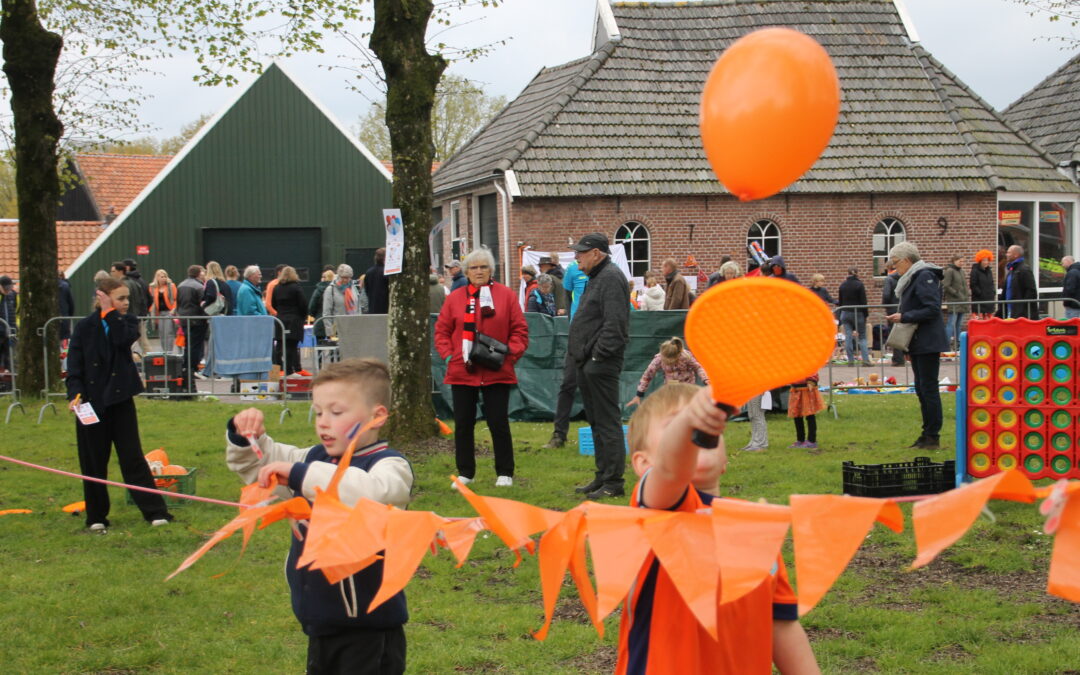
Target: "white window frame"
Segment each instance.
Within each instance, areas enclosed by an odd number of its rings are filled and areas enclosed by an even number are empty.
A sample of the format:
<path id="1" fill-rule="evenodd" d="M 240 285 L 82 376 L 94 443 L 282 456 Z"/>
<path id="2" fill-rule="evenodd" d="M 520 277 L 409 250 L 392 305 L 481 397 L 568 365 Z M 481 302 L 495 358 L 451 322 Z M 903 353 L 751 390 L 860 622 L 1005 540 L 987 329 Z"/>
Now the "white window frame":
<path id="1" fill-rule="evenodd" d="M 872 240 L 872 260 L 873 278 L 883 279 L 887 276 L 886 272 L 888 261 L 888 253 L 895 244 L 906 241 L 907 225 L 901 219 L 894 216 L 884 216 L 877 221 L 871 234 Z M 883 235 L 877 232 L 878 227 L 883 225 L 887 229 Z M 899 226 L 899 233 L 895 232 L 895 226 Z M 880 258 L 881 264 L 876 264 Z"/>
<path id="2" fill-rule="evenodd" d="M 752 242 L 756 241 L 760 243 L 763 250 L 767 251 L 764 241 L 771 240 L 776 240 L 776 253 L 772 255 L 783 255 L 783 238 L 782 231 L 778 223 L 770 218 L 760 218 L 752 223 L 747 231 L 745 242 L 746 247 L 749 247 Z M 744 269 L 749 269 L 749 261 L 752 259 L 747 249 L 747 264 Z M 767 233 L 768 228 L 775 230 L 775 235 Z"/>
<path id="3" fill-rule="evenodd" d="M 1000 225 L 998 217 L 1002 202 L 1035 202 L 1035 213 L 1037 218 L 1039 213 L 1038 202 L 1052 201 L 1062 203 L 1071 203 L 1073 207 L 1072 211 L 1073 221 L 1070 227 L 1072 242 L 1072 250 L 1065 253 L 1076 257 L 1080 256 L 1080 228 L 1078 210 L 1080 206 L 1080 196 L 1061 193 L 1037 193 L 1016 192 L 1012 193 L 999 193 L 997 197 L 997 203 L 995 211 L 995 236 L 994 245 L 992 250 L 996 251 L 1000 240 Z M 1039 249 L 1039 238 L 1037 232 L 1032 232 L 1033 251 L 1024 251 L 1034 275 L 1038 292 L 1062 292 L 1062 287 L 1046 287 L 1040 286 L 1040 275 L 1038 271 Z M 1038 223 L 1036 221 L 1035 226 L 1037 231 Z"/>
<path id="4" fill-rule="evenodd" d="M 633 277 L 643 277 L 650 268 L 651 264 L 651 233 L 645 224 L 637 220 L 628 220 L 620 225 L 615 232 L 612 241 L 617 244 L 622 245 L 627 252 L 627 263 Z M 631 257 L 634 242 L 644 241 L 646 245 L 646 256 L 643 260 Z M 629 229 L 631 236 L 629 240 L 618 237 L 619 233 L 623 228 Z M 641 274 L 637 274 L 634 265 L 638 263 L 644 264 L 644 269 Z M 624 244 L 627 240 L 632 244 L 628 249 Z M 638 232 L 644 232 L 644 237 L 637 236 Z M 628 227 L 633 224 L 633 228 Z"/>

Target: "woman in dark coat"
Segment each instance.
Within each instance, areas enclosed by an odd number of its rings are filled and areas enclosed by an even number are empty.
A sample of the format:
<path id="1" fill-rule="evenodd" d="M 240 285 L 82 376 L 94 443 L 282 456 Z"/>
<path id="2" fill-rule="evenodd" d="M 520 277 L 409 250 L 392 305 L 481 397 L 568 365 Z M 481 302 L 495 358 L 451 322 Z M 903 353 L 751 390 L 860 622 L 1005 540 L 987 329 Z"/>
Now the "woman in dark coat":
<path id="1" fill-rule="evenodd" d="M 115 446 L 124 482 L 142 487 L 155 488 L 154 480 L 141 448 L 134 397 L 144 390 L 141 379 L 132 359 L 131 346 L 139 338 L 139 319 L 128 312 L 130 290 L 122 281 L 107 276 L 98 283 L 96 292 L 97 304 L 93 312 L 76 324 L 70 341 L 67 364 L 67 398 L 72 409 L 83 403 L 90 403 L 99 421 L 89 425 L 76 420 L 76 435 L 80 468 L 83 475 L 106 479 L 111 447 Z M 86 523 L 90 530 L 104 532 L 109 524 L 110 500 L 106 485 L 84 480 L 83 488 L 86 505 Z M 146 521 L 155 526 L 167 524 L 172 518 L 161 495 L 133 490 L 131 494 Z"/>
<path id="2" fill-rule="evenodd" d="M 272 295 L 272 305 L 287 332 L 284 340 L 286 361 L 284 368 L 287 375 L 302 370 L 299 346 L 304 336 L 304 328 L 307 315 L 308 303 L 300 286 L 298 275 L 292 266 L 284 266 L 278 277 L 278 283 Z M 281 366 L 280 339 L 275 363 Z"/>
<path id="3" fill-rule="evenodd" d="M 485 416 L 492 440 L 497 478 L 495 487 L 512 487 L 514 471 L 513 445 L 508 414 L 510 393 L 517 381 L 514 364 L 526 351 L 528 344 L 528 328 L 515 291 L 493 280 L 495 262 L 489 250 L 481 247 L 468 254 L 464 261 L 468 284 L 451 292 L 441 310 L 435 326 L 435 347 L 447 366 L 444 384 L 451 385 L 455 422 L 455 450 L 458 475 L 465 484 L 476 478 L 474 435 L 477 406 L 482 395 Z M 477 332 L 505 344 L 508 352 L 500 368 L 494 371 L 472 361 L 470 348 Z"/>
<path id="4" fill-rule="evenodd" d="M 940 432 L 943 420 L 938 378 L 940 366 L 940 353 L 948 348 L 941 307 L 943 270 L 938 266 L 921 260 L 919 252 L 914 243 L 906 241 L 893 246 L 888 255 L 901 276 L 895 289 L 900 301 L 898 311 L 885 317 L 891 323 L 918 324 L 906 352 L 911 363 L 916 393 L 919 400 L 922 419 L 922 433 L 911 447 L 923 449 L 936 449 L 940 447 Z"/>
<path id="5" fill-rule="evenodd" d="M 971 302 L 984 304 L 973 304 L 972 313 L 974 319 L 987 319 L 992 317 L 995 311 L 996 289 L 994 282 L 991 264 L 993 260 L 993 254 L 990 250 L 982 249 L 974 257 L 975 262 L 972 267 L 969 279 L 969 285 L 971 293 Z"/>

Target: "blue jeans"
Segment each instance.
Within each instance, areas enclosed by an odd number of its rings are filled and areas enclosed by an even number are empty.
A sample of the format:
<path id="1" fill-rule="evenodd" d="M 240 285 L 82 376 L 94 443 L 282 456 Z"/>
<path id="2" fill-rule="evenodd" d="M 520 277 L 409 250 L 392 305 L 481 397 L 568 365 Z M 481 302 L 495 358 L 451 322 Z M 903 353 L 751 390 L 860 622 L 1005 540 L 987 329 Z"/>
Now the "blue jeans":
<path id="1" fill-rule="evenodd" d="M 958 345 L 965 313 L 961 312 L 950 312 L 945 315 L 945 325 L 946 337 L 952 347 L 954 339 Z"/>
<path id="2" fill-rule="evenodd" d="M 1080 308 L 1076 308 L 1065 306 L 1065 315 L 1066 319 L 1080 318 Z"/>
<path id="3" fill-rule="evenodd" d="M 854 342 L 854 338 L 853 334 L 856 330 L 856 320 L 862 318 L 856 316 L 855 312 L 842 311 L 840 321 L 845 337 L 844 346 L 846 358 L 848 362 L 853 361 Z M 863 326 L 858 327 L 858 342 L 863 362 L 869 361 L 869 353 L 865 328 L 865 321 Z"/>

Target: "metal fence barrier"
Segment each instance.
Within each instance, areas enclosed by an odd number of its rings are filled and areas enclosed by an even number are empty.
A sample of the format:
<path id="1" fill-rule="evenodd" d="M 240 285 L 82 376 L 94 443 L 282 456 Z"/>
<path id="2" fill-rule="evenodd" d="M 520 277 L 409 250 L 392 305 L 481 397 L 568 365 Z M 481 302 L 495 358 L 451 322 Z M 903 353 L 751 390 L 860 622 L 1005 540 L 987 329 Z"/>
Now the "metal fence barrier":
<path id="1" fill-rule="evenodd" d="M 169 318 L 179 320 L 185 340 L 190 340 L 192 326 L 200 322 L 207 322 L 205 354 L 206 360 L 206 375 L 204 380 L 208 389 L 199 389 L 199 379 L 195 375 L 199 364 L 193 364 L 190 343 L 186 343 L 183 352 L 184 363 L 181 377 L 171 379 L 183 379 L 179 391 L 172 391 L 167 384 L 164 391 L 144 391 L 140 396 L 148 398 L 192 399 L 199 396 L 240 397 L 256 394 L 281 403 L 282 409 L 279 418 L 279 423 L 292 412 L 288 407 L 288 391 L 284 379 L 278 383 L 278 391 L 233 391 L 233 385 L 242 385 L 242 381 L 232 376 L 216 377 L 213 371 L 213 319 L 226 320 L 238 317 L 180 316 Z M 85 317 L 52 317 L 37 331 L 42 340 L 45 389 L 40 393 L 44 402 L 38 414 L 38 424 L 42 421 L 45 411 L 51 408 L 55 415 L 57 410 L 51 399 L 67 397 L 66 387 L 60 391 L 50 390 L 52 368 L 64 366 L 55 362 L 59 355 L 49 355 L 49 330 L 58 330 L 61 321 L 77 321 Z M 274 340 L 277 336 L 289 334 L 278 317 L 269 316 L 275 324 Z M 139 317 L 145 329 L 150 322 L 163 321 L 162 317 L 149 317 Z M 288 350 L 282 347 L 282 372 L 287 372 Z M 141 354 L 141 369 L 146 379 L 146 354 Z M 226 382 L 230 383 L 227 391 L 218 387 Z M 138 354 L 139 341 L 132 345 Z M 165 353 L 177 357 L 178 352 L 172 351 Z"/>
<path id="2" fill-rule="evenodd" d="M 10 389 L 0 386 L 0 398 L 10 396 L 12 400 L 8 406 L 5 417 L 5 424 L 9 423 L 13 410 L 17 408 L 25 415 L 26 411 L 19 399 L 20 393 L 17 384 L 17 361 L 16 348 L 17 332 L 15 327 L 0 318 L 0 330 L 6 338 L 5 348 L 8 355 L 10 367 L 5 375 L 10 384 Z"/>

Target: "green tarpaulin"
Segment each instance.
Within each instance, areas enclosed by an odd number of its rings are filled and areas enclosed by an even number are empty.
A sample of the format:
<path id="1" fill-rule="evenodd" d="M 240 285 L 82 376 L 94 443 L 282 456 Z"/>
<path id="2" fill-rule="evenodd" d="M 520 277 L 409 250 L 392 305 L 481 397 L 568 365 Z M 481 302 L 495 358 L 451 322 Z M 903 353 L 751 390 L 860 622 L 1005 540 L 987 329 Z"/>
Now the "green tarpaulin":
<path id="1" fill-rule="evenodd" d="M 511 419 L 517 421 L 552 421 L 559 388 L 561 384 L 569 321 L 566 317 L 550 317 L 542 314 L 526 313 L 529 330 L 529 346 L 525 354 L 517 363 L 515 368 L 519 383 L 511 394 L 509 409 Z M 662 342 L 674 336 L 682 337 L 686 311 L 634 311 L 630 313 L 629 331 L 630 341 L 626 349 L 620 384 L 620 402 L 625 403 L 635 396 L 638 381 Z M 452 417 L 452 399 L 450 386 L 443 384 L 445 365 L 434 350 L 432 340 L 432 365 L 433 399 L 437 414 L 444 418 Z M 582 409 L 581 398 L 578 392 L 572 412 L 572 416 L 578 416 Z M 653 381 L 650 390 L 662 384 L 664 379 L 661 372 Z M 432 335 L 436 317 L 432 315 Z"/>

